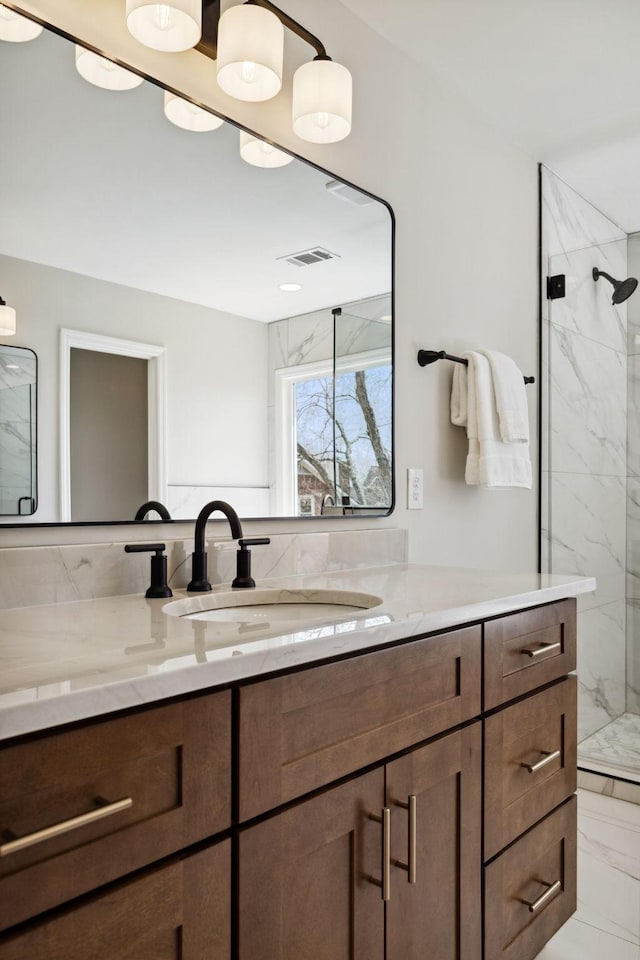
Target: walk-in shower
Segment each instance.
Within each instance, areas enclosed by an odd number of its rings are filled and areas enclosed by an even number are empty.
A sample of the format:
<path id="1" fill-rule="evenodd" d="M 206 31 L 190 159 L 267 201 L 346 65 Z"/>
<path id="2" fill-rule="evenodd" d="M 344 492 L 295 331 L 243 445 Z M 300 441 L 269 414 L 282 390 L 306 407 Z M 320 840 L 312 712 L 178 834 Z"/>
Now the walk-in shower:
<path id="1" fill-rule="evenodd" d="M 578 600 L 578 768 L 623 781 L 640 782 L 640 296 L 633 296 L 640 273 L 640 236 L 629 236 L 550 172 L 542 169 L 542 284 L 546 292 L 546 278 L 563 276 L 565 295 L 543 301 L 541 336 L 542 349 L 541 408 L 541 571 L 590 575 L 597 578 L 597 591 Z"/>

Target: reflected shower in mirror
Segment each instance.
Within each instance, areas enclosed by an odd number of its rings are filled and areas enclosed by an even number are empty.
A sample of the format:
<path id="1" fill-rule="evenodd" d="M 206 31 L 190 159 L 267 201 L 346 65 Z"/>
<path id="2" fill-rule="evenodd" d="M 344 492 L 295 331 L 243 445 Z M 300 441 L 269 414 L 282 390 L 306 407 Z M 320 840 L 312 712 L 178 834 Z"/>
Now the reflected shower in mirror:
<path id="1" fill-rule="evenodd" d="M 391 469 L 392 217 L 387 204 L 301 160 L 270 169 L 251 166 L 240 157 L 238 129 L 227 121 L 214 130 L 194 132 L 167 122 L 161 89 L 149 82 L 125 91 L 105 90 L 87 83 L 76 71 L 73 43 L 47 30 L 30 44 L 2 44 L 0 87 L 3 121 L 3 175 L 0 181 L 0 264 L 4 293 L 20 310 L 20 337 L 36 351 L 40 360 L 39 485 L 37 508 L 28 522 L 114 522 L 134 519 L 137 507 L 147 499 L 163 502 L 174 519 L 192 519 L 210 499 L 228 500 L 243 518 L 324 515 L 322 500 L 385 515 L 391 507 Z M 331 444 L 302 455 L 299 415 L 291 395 L 291 368 L 306 381 L 322 370 L 330 382 L 326 415 Z M 88 392 L 96 392 L 94 410 L 111 409 L 110 425 L 100 412 L 90 413 Z M 79 352 L 92 352 L 87 361 L 80 391 Z M 138 387 L 125 382 L 125 370 L 136 367 Z M 337 325 L 334 338 L 332 309 L 342 308 L 342 326 Z M 108 353 L 119 360 L 116 375 L 113 364 L 96 355 Z M 121 413 L 110 400 L 115 391 L 121 398 Z M 134 419 L 143 435 L 131 438 Z M 80 414 L 73 401 L 83 396 Z"/>
<path id="2" fill-rule="evenodd" d="M 37 446 L 36 442 L 37 378 L 37 359 L 35 353 L 29 349 L 0 345 L 0 514 L 5 517 L 32 516 L 37 508 Z"/>

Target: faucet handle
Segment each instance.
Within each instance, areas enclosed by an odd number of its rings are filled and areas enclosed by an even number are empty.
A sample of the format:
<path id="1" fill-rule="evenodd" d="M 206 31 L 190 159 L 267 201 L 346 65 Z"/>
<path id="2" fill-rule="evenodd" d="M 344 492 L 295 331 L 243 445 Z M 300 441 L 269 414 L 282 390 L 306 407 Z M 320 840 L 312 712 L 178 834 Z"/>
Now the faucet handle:
<path id="1" fill-rule="evenodd" d="M 232 588 L 255 588 L 255 581 L 251 575 L 251 552 L 248 548 L 249 546 L 270 544 L 270 538 L 240 538 L 238 541 L 240 549 L 237 552 L 237 574 L 232 583 Z"/>
<path id="2" fill-rule="evenodd" d="M 137 543 L 125 545 L 124 550 L 128 553 L 150 552 L 156 554 L 151 559 L 151 583 L 145 594 L 146 598 L 152 599 L 163 598 L 171 598 L 173 594 L 167 583 L 167 558 L 164 552 L 167 546 L 163 543 Z"/>

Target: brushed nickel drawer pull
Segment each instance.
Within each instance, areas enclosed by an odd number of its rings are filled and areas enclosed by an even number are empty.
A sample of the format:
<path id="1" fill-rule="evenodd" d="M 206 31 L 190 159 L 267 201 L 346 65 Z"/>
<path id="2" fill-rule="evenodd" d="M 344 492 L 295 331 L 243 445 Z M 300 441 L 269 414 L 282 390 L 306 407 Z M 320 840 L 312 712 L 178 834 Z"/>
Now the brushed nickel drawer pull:
<path id="1" fill-rule="evenodd" d="M 520 652 L 531 658 L 535 658 L 543 654 L 562 649 L 562 645 L 560 641 L 552 643 L 543 643 L 537 647 L 525 647 Z"/>
<path id="2" fill-rule="evenodd" d="M 561 751 L 558 749 L 552 752 L 539 751 L 542 755 L 542 759 L 533 764 L 530 764 L 525 762 L 521 762 L 520 766 L 528 770 L 529 773 L 535 773 L 537 772 L 551 762 L 561 756 Z"/>
<path id="3" fill-rule="evenodd" d="M 417 795 L 409 795 L 408 802 L 396 801 L 396 805 L 404 809 L 408 810 L 408 855 L 406 863 L 401 861 L 395 860 L 393 862 L 395 866 L 407 871 L 408 875 L 408 882 L 414 885 L 417 881 Z"/>
<path id="4" fill-rule="evenodd" d="M 562 889 L 562 884 L 560 880 L 558 880 L 551 884 L 550 884 L 545 881 L 538 881 L 548 888 L 535 900 L 533 901 L 522 900 L 521 902 L 528 906 L 529 912 L 533 913 L 536 911 L 546 903 Z"/>
<path id="5" fill-rule="evenodd" d="M 76 829 L 129 808 L 133 805 L 132 797 L 127 797 L 120 800 L 108 803 L 99 798 L 95 802 L 100 804 L 97 808 L 84 814 L 79 815 L 21 837 L 9 840 L 0 846 L 0 858 L 58 836 L 69 831 Z"/>
<path id="6" fill-rule="evenodd" d="M 391 897 L 390 888 L 391 844 L 390 820 L 391 812 L 390 808 L 383 807 L 380 815 L 369 814 L 370 819 L 382 824 L 381 868 L 381 881 L 371 876 L 367 878 L 371 883 L 381 888 L 382 901 L 389 901 Z"/>

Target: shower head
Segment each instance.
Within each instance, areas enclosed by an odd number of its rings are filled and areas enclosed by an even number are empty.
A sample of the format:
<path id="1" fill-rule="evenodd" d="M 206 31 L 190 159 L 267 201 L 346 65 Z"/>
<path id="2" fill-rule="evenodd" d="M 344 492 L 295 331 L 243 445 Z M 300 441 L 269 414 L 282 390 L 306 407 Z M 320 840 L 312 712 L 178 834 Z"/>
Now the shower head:
<path id="1" fill-rule="evenodd" d="M 638 284 L 638 280 L 632 277 L 626 279 L 622 281 L 616 280 L 607 273 L 594 267 L 591 273 L 595 282 L 602 276 L 606 278 L 613 285 L 614 289 L 612 300 L 612 304 L 619 304 L 627 300 L 634 292 Z"/>

